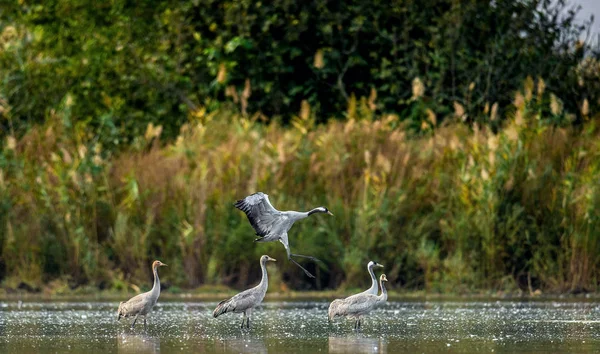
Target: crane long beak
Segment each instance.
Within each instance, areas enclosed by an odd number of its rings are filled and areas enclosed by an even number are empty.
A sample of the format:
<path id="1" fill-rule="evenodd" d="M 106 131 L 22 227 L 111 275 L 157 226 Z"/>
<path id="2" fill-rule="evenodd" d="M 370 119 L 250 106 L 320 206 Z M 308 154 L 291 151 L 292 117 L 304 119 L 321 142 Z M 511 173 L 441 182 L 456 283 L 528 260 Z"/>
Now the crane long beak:
<path id="1" fill-rule="evenodd" d="M 162 263 L 161 266 L 169 266 L 166 264 Z"/>
<path id="2" fill-rule="evenodd" d="M 327 215 L 328 214 L 332 216 L 334 216 L 334 214 L 329 211 L 327 211 Z"/>

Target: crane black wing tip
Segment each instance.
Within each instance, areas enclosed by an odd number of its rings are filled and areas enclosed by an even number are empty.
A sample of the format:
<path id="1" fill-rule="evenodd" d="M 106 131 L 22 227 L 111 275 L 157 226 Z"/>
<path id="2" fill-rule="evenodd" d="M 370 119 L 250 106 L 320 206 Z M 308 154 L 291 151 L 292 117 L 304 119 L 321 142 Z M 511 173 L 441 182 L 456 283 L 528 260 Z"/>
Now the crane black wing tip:
<path id="1" fill-rule="evenodd" d="M 257 192 L 248 196 L 243 199 L 237 200 L 234 204 L 235 207 L 241 210 L 245 211 L 249 211 L 252 207 L 253 206 L 259 204 L 263 202 L 263 200 L 268 199 L 268 195 L 262 192 Z M 251 198 L 254 197 L 258 197 L 258 201 L 256 198 Z"/>
<path id="2" fill-rule="evenodd" d="M 243 211 L 246 212 L 248 208 L 247 203 L 246 204 L 245 200 L 238 200 L 233 204 L 235 208 L 239 208 L 238 209 Z"/>

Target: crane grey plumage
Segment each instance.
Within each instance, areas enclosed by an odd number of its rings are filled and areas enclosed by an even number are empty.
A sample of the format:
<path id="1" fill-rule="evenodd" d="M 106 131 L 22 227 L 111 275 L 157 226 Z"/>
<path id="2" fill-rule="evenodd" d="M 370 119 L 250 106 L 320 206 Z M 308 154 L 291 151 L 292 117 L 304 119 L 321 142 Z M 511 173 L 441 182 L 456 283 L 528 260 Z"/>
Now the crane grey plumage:
<path id="1" fill-rule="evenodd" d="M 369 261 L 367 265 L 367 270 L 371 277 L 372 281 L 372 286 L 368 289 L 360 293 L 349 296 L 344 299 L 338 299 L 334 300 L 330 306 L 334 306 L 335 307 L 334 303 L 336 304 L 343 301 L 352 301 L 352 299 L 365 295 L 370 294 L 377 296 L 379 289 L 379 284 L 377 279 L 374 274 L 373 267 L 379 267 L 383 268 L 384 266 L 374 261 Z"/>
<path id="2" fill-rule="evenodd" d="M 380 278 L 380 285 L 382 293 L 378 296 L 377 295 L 361 293 L 344 299 L 336 299 L 330 304 L 328 312 L 328 319 L 331 323 L 335 317 L 342 316 L 355 317 L 355 329 L 360 329 L 361 323 L 361 317 L 369 313 L 377 306 L 387 301 L 387 291 L 385 288 L 384 284 L 387 280 L 386 274 L 382 274 Z"/>
<path id="3" fill-rule="evenodd" d="M 372 283 L 371 287 L 365 291 L 360 294 L 371 294 L 376 295 L 378 294 L 379 286 L 376 276 L 375 276 L 373 268 L 375 267 L 384 268 L 384 266 L 374 261 L 370 261 L 367 266 L 367 269 L 371 277 Z"/>
<path id="4" fill-rule="evenodd" d="M 144 328 L 147 329 L 147 323 L 146 318 L 156 304 L 160 294 L 160 280 L 158 276 L 158 267 L 167 265 L 157 260 L 153 262 L 152 267 L 154 278 L 153 288 L 149 291 L 138 295 L 125 302 L 120 302 L 118 309 L 118 321 L 123 317 L 135 317 L 131 325 L 131 329 L 133 329 L 139 316 L 144 316 Z"/>
<path id="5" fill-rule="evenodd" d="M 290 249 L 288 237 L 287 233 L 296 221 L 303 219 L 315 213 L 325 213 L 333 215 L 326 207 L 317 207 L 307 212 L 289 211 L 280 211 L 274 208 L 270 202 L 267 193 L 258 192 L 237 201 L 234 206 L 244 212 L 259 238 L 254 241 L 259 242 L 263 242 L 280 241 L 284 246 L 287 253 L 288 259 L 301 268 L 309 277 L 313 278 L 315 277 L 291 257 L 299 257 L 308 258 L 312 260 L 318 260 L 317 258 L 299 254 L 292 254 Z"/>
<path id="6" fill-rule="evenodd" d="M 376 262 L 372 261 L 370 261 L 367 266 L 367 269 L 371 277 L 372 281 L 372 286 L 368 289 L 360 293 L 352 295 L 344 299 L 344 300 L 348 300 L 357 297 L 368 294 L 376 295 L 377 297 L 379 290 L 379 284 L 377 279 L 374 274 L 373 268 L 375 267 L 379 267 L 383 268 L 384 266 Z"/>
<path id="7" fill-rule="evenodd" d="M 252 310 L 262 302 L 266 293 L 268 286 L 268 279 L 266 267 L 266 261 L 277 261 L 267 255 L 263 255 L 260 260 L 262 275 L 261 281 L 257 286 L 242 292 L 229 299 L 221 301 L 217 306 L 213 312 L 213 317 L 217 317 L 228 312 L 243 313 L 241 328 L 243 328 L 245 321 L 248 329 L 250 326 L 250 317 Z"/>

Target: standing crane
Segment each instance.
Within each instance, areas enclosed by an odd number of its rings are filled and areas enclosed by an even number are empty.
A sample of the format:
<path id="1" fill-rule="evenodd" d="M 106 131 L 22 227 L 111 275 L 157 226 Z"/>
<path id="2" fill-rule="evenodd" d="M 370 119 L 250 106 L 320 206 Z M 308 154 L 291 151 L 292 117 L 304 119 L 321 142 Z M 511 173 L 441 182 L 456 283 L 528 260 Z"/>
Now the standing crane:
<path id="1" fill-rule="evenodd" d="M 384 266 L 374 261 L 370 261 L 367 266 L 367 269 L 371 277 L 372 282 L 372 286 L 361 294 L 370 294 L 377 295 L 378 293 L 379 287 L 377 279 L 374 274 L 374 272 L 373 268 L 376 267 L 380 268 L 384 268 Z"/>
<path id="2" fill-rule="evenodd" d="M 133 329 L 139 316 L 144 316 L 144 328 L 147 329 L 147 325 L 146 316 L 150 313 L 154 306 L 156 304 L 160 294 L 160 282 L 158 274 L 158 268 L 162 266 L 167 266 L 167 265 L 157 260 L 152 263 L 152 269 L 154 277 L 154 283 L 152 289 L 148 292 L 140 294 L 125 302 L 120 302 L 118 309 L 118 321 L 123 317 L 135 317 L 131 325 L 131 329 Z"/>
<path id="3" fill-rule="evenodd" d="M 287 233 L 296 221 L 303 219 L 315 213 L 324 213 L 334 216 L 326 207 L 317 207 L 307 212 L 289 211 L 280 211 L 274 208 L 270 202 L 267 193 L 258 192 L 236 202 L 234 206 L 244 212 L 259 238 L 255 239 L 255 242 L 263 242 L 280 241 L 286 249 L 288 259 L 302 269 L 311 279 L 315 277 L 291 257 L 302 257 L 317 261 L 319 260 L 315 257 L 291 253 Z"/>
<path id="4" fill-rule="evenodd" d="M 328 319 L 330 323 L 336 316 L 345 316 L 354 317 L 355 321 L 354 329 L 360 329 L 362 316 L 366 315 L 372 311 L 377 306 L 387 301 L 387 291 L 385 288 L 384 284 L 387 280 L 386 274 L 382 274 L 380 278 L 380 285 L 382 292 L 379 296 L 371 294 L 360 293 L 345 299 L 336 299 L 330 304 L 328 312 Z"/>
<path id="5" fill-rule="evenodd" d="M 229 299 L 221 301 L 217 306 L 213 312 L 213 317 L 217 318 L 220 315 L 228 312 L 243 313 L 241 328 L 243 328 L 245 321 L 247 328 L 250 328 L 250 316 L 253 309 L 261 303 L 266 293 L 268 286 L 268 279 L 266 267 L 266 261 L 276 261 L 275 259 L 270 257 L 267 255 L 263 255 L 260 259 L 260 263 L 262 271 L 262 277 L 261 281 L 257 286 L 242 292 Z"/>
<path id="6" fill-rule="evenodd" d="M 377 296 L 379 289 L 379 284 L 373 270 L 374 267 L 379 267 L 383 268 L 384 266 L 374 261 L 370 261 L 367 266 L 367 269 L 371 277 L 372 281 L 372 286 L 368 289 L 360 293 L 349 296 L 343 300 L 351 300 L 352 298 L 368 294 L 371 294 Z"/>

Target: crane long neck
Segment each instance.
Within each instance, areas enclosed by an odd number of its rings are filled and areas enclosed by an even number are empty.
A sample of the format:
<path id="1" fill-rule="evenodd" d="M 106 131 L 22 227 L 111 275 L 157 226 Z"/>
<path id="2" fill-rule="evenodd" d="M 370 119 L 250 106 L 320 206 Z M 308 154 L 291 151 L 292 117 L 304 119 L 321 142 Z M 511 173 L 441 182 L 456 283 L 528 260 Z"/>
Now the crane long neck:
<path id="1" fill-rule="evenodd" d="M 160 293 L 160 282 L 158 274 L 158 267 L 153 267 L 154 282 L 153 287 L 151 291 L 153 295 L 156 294 L 157 298 Z"/>
<path id="2" fill-rule="evenodd" d="M 268 285 L 268 278 L 266 266 L 266 261 L 263 262 L 261 261 L 262 278 L 260 283 L 259 283 L 258 287 L 262 289 L 266 292 Z"/>
<path id="3" fill-rule="evenodd" d="M 302 214 L 306 214 L 305 218 L 306 217 L 307 217 L 315 213 L 322 212 L 322 210 L 318 208 L 315 208 L 311 210 L 307 212 L 306 212 Z"/>
<path id="4" fill-rule="evenodd" d="M 371 263 L 368 267 L 368 271 L 371 277 L 372 281 L 372 285 L 370 289 L 369 288 L 369 292 L 374 294 L 376 295 L 378 291 L 378 285 L 377 278 L 375 277 L 372 264 Z"/>
<path id="5" fill-rule="evenodd" d="M 289 211 L 286 212 L 289 218 L 290 217 L 294 221 L 306 218 L 311 215 L 315 213 L 322 213 L 324 212 L 322 208 L 318 207 L 311 210 L 307 212 Z"/>
<path id="6" fill-rule="evenodd" d="M 291 220 L 294 221 L 300 220 L 306 218 L 310 215 L 310 211 L 308 212 L 289 211 L 286 212 L 286 213 Z"/>
<path id="7" fill-rule="evenodd" d="M 379 296 L 381 302 L 382 301 L 387 301 L 387 291 L 385 287 L 384 282 L 380 280 L 380 285 L 382 292 Z"/>

